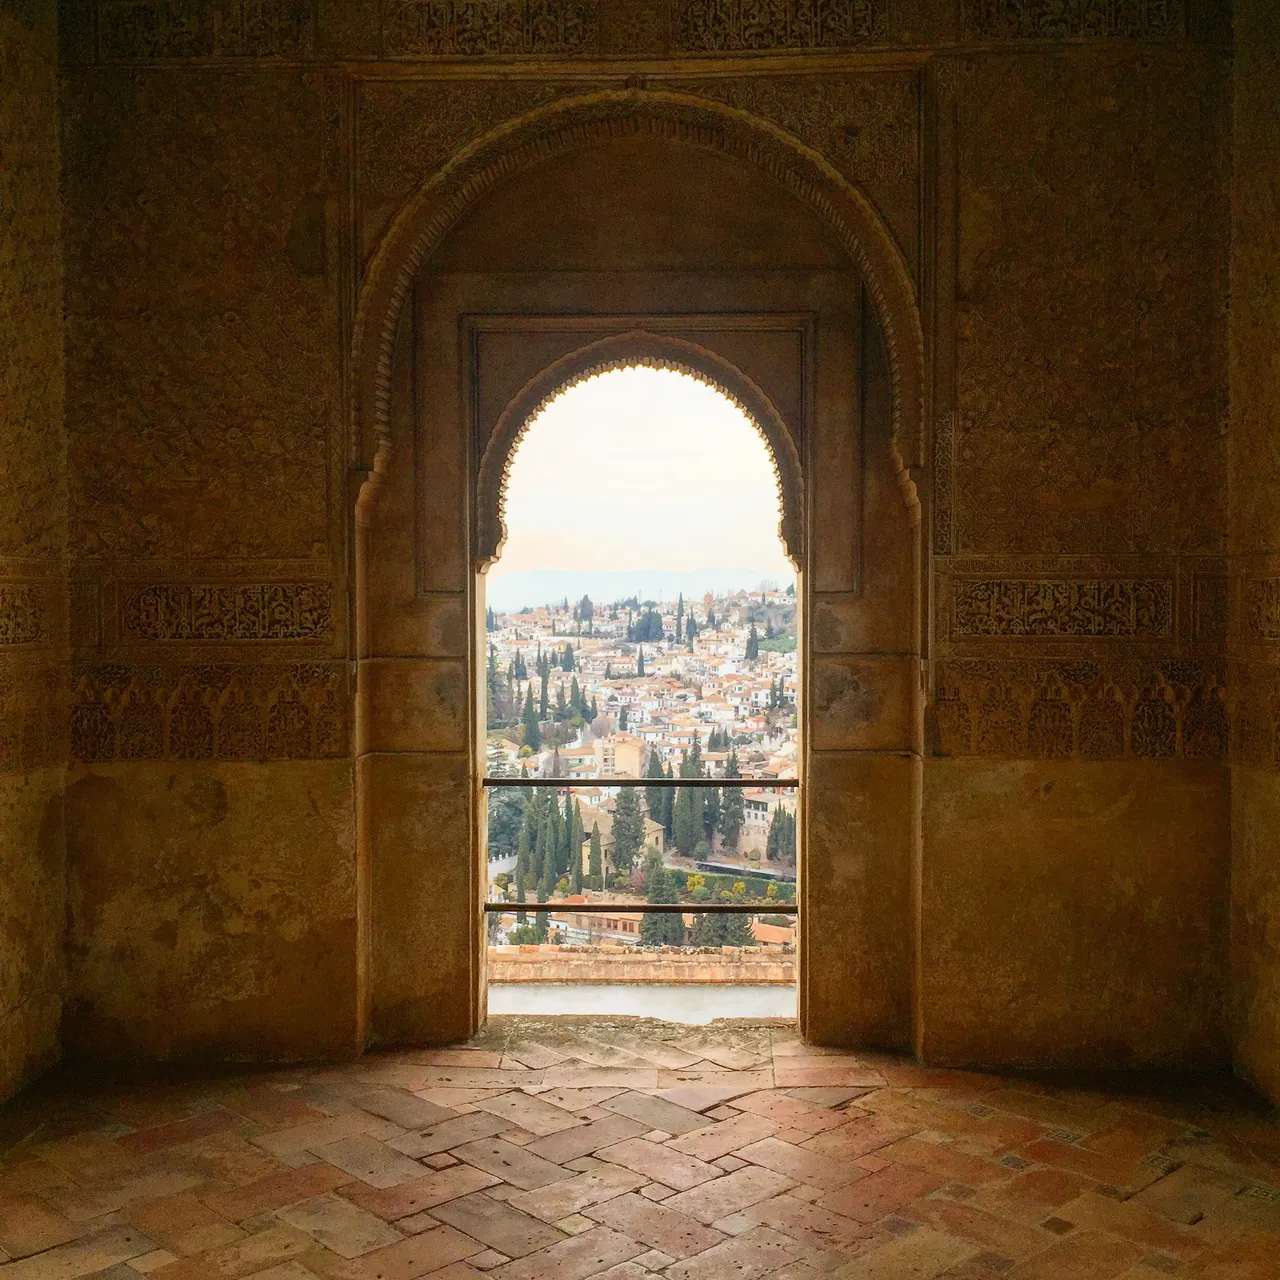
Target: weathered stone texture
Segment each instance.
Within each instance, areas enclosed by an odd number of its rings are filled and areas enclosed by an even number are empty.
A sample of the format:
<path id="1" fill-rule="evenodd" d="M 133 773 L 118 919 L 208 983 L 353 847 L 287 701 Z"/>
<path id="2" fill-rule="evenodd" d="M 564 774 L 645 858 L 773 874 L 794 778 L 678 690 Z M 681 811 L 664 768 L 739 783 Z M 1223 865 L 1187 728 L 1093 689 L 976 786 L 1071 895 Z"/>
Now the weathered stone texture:
<path id="1" fill-rule="evenodd" d="M 994 57 L 982 60 L 960 96 L 959 294 L 956 306 L 958 413 L 954 421 L 956 550 L 963 552 L 1020 553 L 1221 552 L 1224 548 L 1225 453 L 1223 448 L 1227 206 L 1227 96 L 1221 61 L 1204 55 L 1110 58 L 1079 50 L 1052 56 Z"/>
<path id="2" fill-rule="evenodd" d="M 957 1063 L 1001 1060 L 1030 1066 L 1075 1063 L 1122 1067 L 1181 1063 L 1209 1067 L 1221 1064 L 1228 1052 L 1227 969 L 1228 790 L 1215 763 L 969 761 L 934 762 L 925 774 L 922 900 L 922 1050 L 929 1060 Z"/>
<path id="3" fill-rule="evenodd" d="M 1280 836 L 1280 652 L 1277 648 L 1275 565 L 1264 558 L 1280 549 L 1280 352 L 1280 44 L 1280 10 L 1266 0 L 1241 0 L 1235 10 L 1236 62 L 1230 336 L 1230 521 L 1233 558 L 1232 679 L 1238 749 L 1233 771 L 1232 961 L 1235 1046 L 1237 1066 L 1273 1098 L 1280 1097 Z"/>
<path id="4" fill-rule="evenodd" d="M 65 747 L 65 661 L 66 527 L 61 235 L 56 6 L 51 0 L 4 0 L 0 5 L 0 1098 L 57 1055 L 61 992 L 61 926 L 64 860 L 60 791 Z"/>
<path id="5" fill-rule="evenodd" d="M 100 765 L 76 769 L 67 788 L 69 967 L 66 1037 L 68 1054 L 104 1053 L 125 1057 L 290 1059 L 341 1056 L 356 1051 L 356 896 L 352 817 L 352 765 L 346 761 L 309 761 L 280 765 L 204 763 Z"/>
<path id="6" fill-rule="evenodd" d="M 72 73 L 67 118 L 67 192 L 68 430 L 72 467 L 72 546 L 77 557 L 321 559 L 329 552 L 328 496 L 339 348 L 334 288 L 326 272 L 333 229 L 328 212 L 326 79 L 298 71 L 129 73 L 103 70 Z"/>

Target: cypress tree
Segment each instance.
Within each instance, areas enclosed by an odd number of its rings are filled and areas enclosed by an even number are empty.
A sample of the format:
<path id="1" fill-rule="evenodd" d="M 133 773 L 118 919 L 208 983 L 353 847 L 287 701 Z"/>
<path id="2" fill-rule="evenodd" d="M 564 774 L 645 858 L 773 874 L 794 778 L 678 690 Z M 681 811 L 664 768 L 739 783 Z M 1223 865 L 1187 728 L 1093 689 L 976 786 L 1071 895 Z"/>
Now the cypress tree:
<path id="1" fill-rule="evenodd" d="M 530 849 L 530 836 L 529 825 L 527 821 L 522 825 L 518 841 L 518 852 L 516 872 L 516 901 L 523 904 L 526 899 L 526 892 L 525 883 L 529 873 Z M 523 925 L 526 921 L 526 914 L 522 911 L 518 911 L 516 917 L 518 924 Z"/>
<path id="2" fill-rule="evenodd" d="M 613 826 L 614 844 L 613 862 L 616 869 L 621 872 L 630 872 L 642 846 L 644 837 L 643 819 L 640 810 L 635 788 L 622 788 L 616 804 Z"/>
<path id="3" fill-rule="evenodd" d="M 552 824 L 552 812 L 550 808 L 542 813 L 537 833 L 531 870 L 536 881 L 541 881 L 548 861 L 554 861 L 554 836 Z"/>
<path id="4" fill-rule="evenodd" d="M 686 857 L 691 856 L 698 842 L 703 836 L 702 802 L 698 791 L 691 788 L 680 788 L 674 802 L 673 821 L 673 839 L 680 853 Z"/>
<path id="5" fill-rule="evenodd" d="M 571 681 L 570 699 L 569 700 L 570 711 L 572 716 L 582 716 L 584 710 L 581 690 L 575 674 Z"/>
<path id="6" fill-rule="evenodd" d="M 532 681 L 527 686 L 526 700 L 523 716 L 523 742 L 535 752 L 541 749 L 542 742 L 539 721 L 533 704 L 532 687 Z"/>
<path id="7" fill-rule="evenodd" d="M 665 825 L 663 814 L 667 793 L 664 788 L 645 787 L 645 797 L 649 818 Z M 648 758 L 646 777 L 651 779 L 664 777 L 663 767 L 658 749 L 651 746 Z"/>
<path id="8" fill-rule="evenodd" d="M 753 622 L 750 628 L 749 634 L 746 646 L 745 655 L 746 660 L 751 661 L 758 659 L 760 650 L 759 647 L 759 638 L 756 626 Z"/>
<path id="9" fill-rule="evenodd" d="M 703 793 L 703 826 L 708 846 L 712 844 L 720 819 L 720 790 L 716 788 L 708 788 Z"/>
<path id="10" fill-rule="evenodd" d="M 695 920 L 690 936 L 690 944 L 694 946 L 718 947 L 724 944 L 722 922 L 729 918 L 725 915 L 704 913 L 695 916 Z"/>
<path id="11" fill-rule="evenodd" d="M 725 787 L 723 791 L 719 823 L 724 845 L 731 849 L 736 849 L 740 836 L 744 820 L 744 802 L 742 790 L 736 787 Z M 731 749 L 726 765 L 725 778 L 737 778 L 741 776 L 736 750 Z"/>
<path id="12" fill-rule="evenodd" d="M 750 917 L 744 914 L 726 914 L 721 916 L 721 935 L 722 945 L 735 946 L 753 946 L 758 945 L 751 930 Z"/>
<path id="13" fill-rule="evenodd" d="M 638 648 L 636 666 L 635 673 L 637 677 L 641 677 L 645 676 L 645 669 L 643 647 Z"/>
<path id="14" fill-rule="evenodd" d="M 676 793 L 674 789 L 667 788 L 662 791 L 663 798 L 662 813 L 661 820 L 663 824 L 665 835 L 668 840 L 672 839 L 674 808 Z M 671 765 L 664 767 L 663 776 L 669 780 L 673 780 L 675 776 L 674 771 Z"/>
<path id="15" fill-rule="evenodd" d="M 548 718 L 549 702 L 548 704 L 549 684 L 549 669 L 543 669 L 541 676 L 541 688 L 539 708 L 539 719 L 544 721 Z"/>
<path id="16" fill-rule="evenodd" d="M 683 919 L 679 913 L 645 913 L 641 927 L 641 941 L 650 945 L 682 945 L 684 941 Z M 674 903 L 678 901 L 670 874 L 664 865 L 659 864 L 650 875 L 646 896 L 648 903 L 661 904 Z"/>
<path id="17" fill-rule="evenodd" d="M 626 732 L 628 725 L 628 711 L 625 705 L 620 708 L 619 723 L 618 727 L 620 732 Z"/>
<path id="18" fill-rule="evenodd" d="M 600 890 L 603 886 L 603 868 L 602 847 L 598 823 L 594 823 L 590 841 L 589 866 L 590 883 L 592 888 Z"/>

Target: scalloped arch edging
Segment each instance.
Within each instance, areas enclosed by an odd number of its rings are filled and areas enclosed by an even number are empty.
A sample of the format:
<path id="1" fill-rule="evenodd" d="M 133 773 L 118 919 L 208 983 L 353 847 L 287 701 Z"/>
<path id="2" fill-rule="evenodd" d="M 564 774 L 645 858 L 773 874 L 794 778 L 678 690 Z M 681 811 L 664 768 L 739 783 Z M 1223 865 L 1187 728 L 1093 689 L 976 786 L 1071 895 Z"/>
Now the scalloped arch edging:
<path id="1" fill-rule="evenodd" d="M 712 100 L 670 91 L 622 89 L 600 91 L 558 100 L 510 120 L 465 146 L 444 166 L 428 177 L 400 210 L 374 256 L 360 292 L 353 330 L 353 387 L 350 411 L 354 457 L 365 467 L 388 445 L 393 352 L 397 325 L 416 273 L 466 210 L 501 181 L 566 150 L 615 137 L 651 136 L 726 153 L 765 170 L 812 210 L 836 236 L 863 277 L 884 332 L 892 383 L 893 444 L 903 473 L 925 466 L 926 369 L 923 333 L 914 289 L 902 255 L 867 198 L 822 156 L 774 124 Z"/>

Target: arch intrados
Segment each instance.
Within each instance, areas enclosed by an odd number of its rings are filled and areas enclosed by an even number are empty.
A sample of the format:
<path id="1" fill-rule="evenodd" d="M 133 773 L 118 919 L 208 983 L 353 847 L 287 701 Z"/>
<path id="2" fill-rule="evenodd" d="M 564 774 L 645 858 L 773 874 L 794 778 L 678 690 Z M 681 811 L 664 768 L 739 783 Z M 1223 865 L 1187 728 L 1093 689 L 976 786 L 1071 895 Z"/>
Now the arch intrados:
<path id="1" fill-rule="evenodd" d="M 697 344 L 675 337 L 636 331 L 595 341 L 557 360 L 529 379 L 502 409 L 482 455 L 478 473 L 476 554 L 479 565 L 487 565 L 498 558 L 506 538 L 505 505 L 510 473 L 519 444 L 540 413 L 559 397 L 594 377 L 616 370 L 641 367 L 679 372 L 717 391 L 741 411 L 763 440 L 774 470 L 780 509 L 779 536 L 795 568 L 803 563 L 803 487 L 799 453 L 792 430 L 767 394 L 749 376 L 721 356 Z"/>
<path id="2" fill-rule="evenodd" d="M 669 90 L 603 90 L 550 103 L 508 121 L 463 148 L 443 167 L 425 179 L 396 216 L 373 258 L 359 300 L 353 334 L 355 446 L 362 465 L 371 468 L 378 451 L 389 443 L 393 352 L 397 327 L 415 275 L 463 214 L 497 183 L 562 151 L 613 137 L 647 135 L 719 151 L 766 170 L 804 203 L 839 239 L 862 275 L 884 333 L 891 378 L 893 444 L 903 470 L 923 466 L 926 371 L 922 328 L 914 290 L 903 256 L 868 199 L 825 158 L 777 125 L 721 103 Z"/>

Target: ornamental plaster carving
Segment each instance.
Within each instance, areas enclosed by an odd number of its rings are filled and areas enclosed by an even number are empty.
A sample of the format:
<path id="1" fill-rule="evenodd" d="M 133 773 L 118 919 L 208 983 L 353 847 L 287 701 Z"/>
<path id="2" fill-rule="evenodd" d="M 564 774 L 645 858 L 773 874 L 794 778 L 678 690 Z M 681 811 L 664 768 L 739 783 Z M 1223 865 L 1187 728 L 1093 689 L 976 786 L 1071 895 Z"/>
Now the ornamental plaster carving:
<path id="1" fill-rule="evenodd" d="M 306 55 L 313 49 L 313 0 L 97 0 L 99 54 L 105 59 L 233 57 L 265 58 Z"/>
<path id="2" fill-rule="evenodd" d="M 672 23 L 674 48 L 680 52 L 693 53 L 791 49 L 840 49 L 884 41 L 888 35 L 888 0 L 673 0 Z"/>
<path id="3" fill-rule="evenodd" d="M 382 23 L 384 52 L 388 57 L 489 56 L 531 55 L 560 56 L 594 52 L 598 45 L 596 0 L 382 0 Z"/>
<path id="4" fill-rule="evenodd" d="M 1225 548 L 1225 455 L 1221 429 L 1225 402 L 1226 102 L 1220 65 L 1207 58 L 1106 60 L 999 55 L 980 62 L 973 87 L 958 104 L 960 197 L 956 321 L 958 422 L 954 445 L 954 550 L 998 554 L 1169 552 L 1220 554 Z"/>
<path id="5" fill-rule="evenodd" d="M 291 760 L 341 758 L 349 752 L 350 693 L 348 672 L 342 663 L 232 665 L 219 663 L 195 666 L 176 664 L 100 664 L 75 668 L 70 716 L 71 758 L 85 763 L 121 760 Z"/>
<path id="6" fill-rule="evenodd" d="M 0 584 L 0 646 L 14 646 L 38 644 L 45 639 L 45 608 L 44 591 L 39 585 L 25 584 Z"/>
<path id="7" fill-rule="evenodd" d="M 123 594 L 123 635 L 126 640 L 203 642 L 268 641 L 327 641 L 333 637 L 332 586 L 326 582 L 228 584 L 202 584 L 181 583 L 129 584 Z"/>
<path id="8" fill-rule="evenodd" d="M 1121 37 L 1154 40 L 1179 38 L 1187 34 L 1187 0 L 962 0 L 962 24 L 964 37 L 972 39 L 1054 40 L 1092 37 Z"/>
<path id="9" fill-rule="evenodd" d="M 773 125 L 717 103 L 667 91 L 609 90 L 559 101 L 511 120 L 462 150 L 420 187 L 400 212 L 373 259 L 359 301 L 353 343 L 356 382 L 353 412 L 358 454 L 367 466 L 380 444 L 388 443 L 392 356 L 397 324 L 414 274 L 459 215 L 484 192 L 508 175 L 538 162 L 547 155 L 603 137 L 645 134 L 726 152 L 765 169 L 808 204 L 840 238 L 864 276 L 884 329 L 893 383 L 894 441 L 903 466 L 919 466 L 923 435 L 924 385 L 923 338 L 909 275 L 904 262 L 867 200 L 826 162 Z"/>
<path id="10" fill-rule="evenodd" d="M 1170 639 L 1174 632 L 1174 581 L 1170 578 L 1120 579 L 959 578 L 954 579 L 951 635 L 956 638 L 1010 637 L 1149 638 Z"/>
<path id="11" fill-rule="evenodd" d="M 1152 661 L 1121 659 L 1103 661 L 949 660 L 938 662 L 934 713 L 936 752 L 940 755 L 1100 760 L 1130 758 L 1225 758 L 1230 744 L 1225 671 L 1221 663 L 1184 660 Z"/>
<path id="12" fill-rule="evenodd" d="M 1261 578 L 1251 577 L 1244 580 L 1244 600 L 1246 633 L 1249 639 L 1269 641 L 1280 640 L 1280 578 L 1274 577 Z"/>

